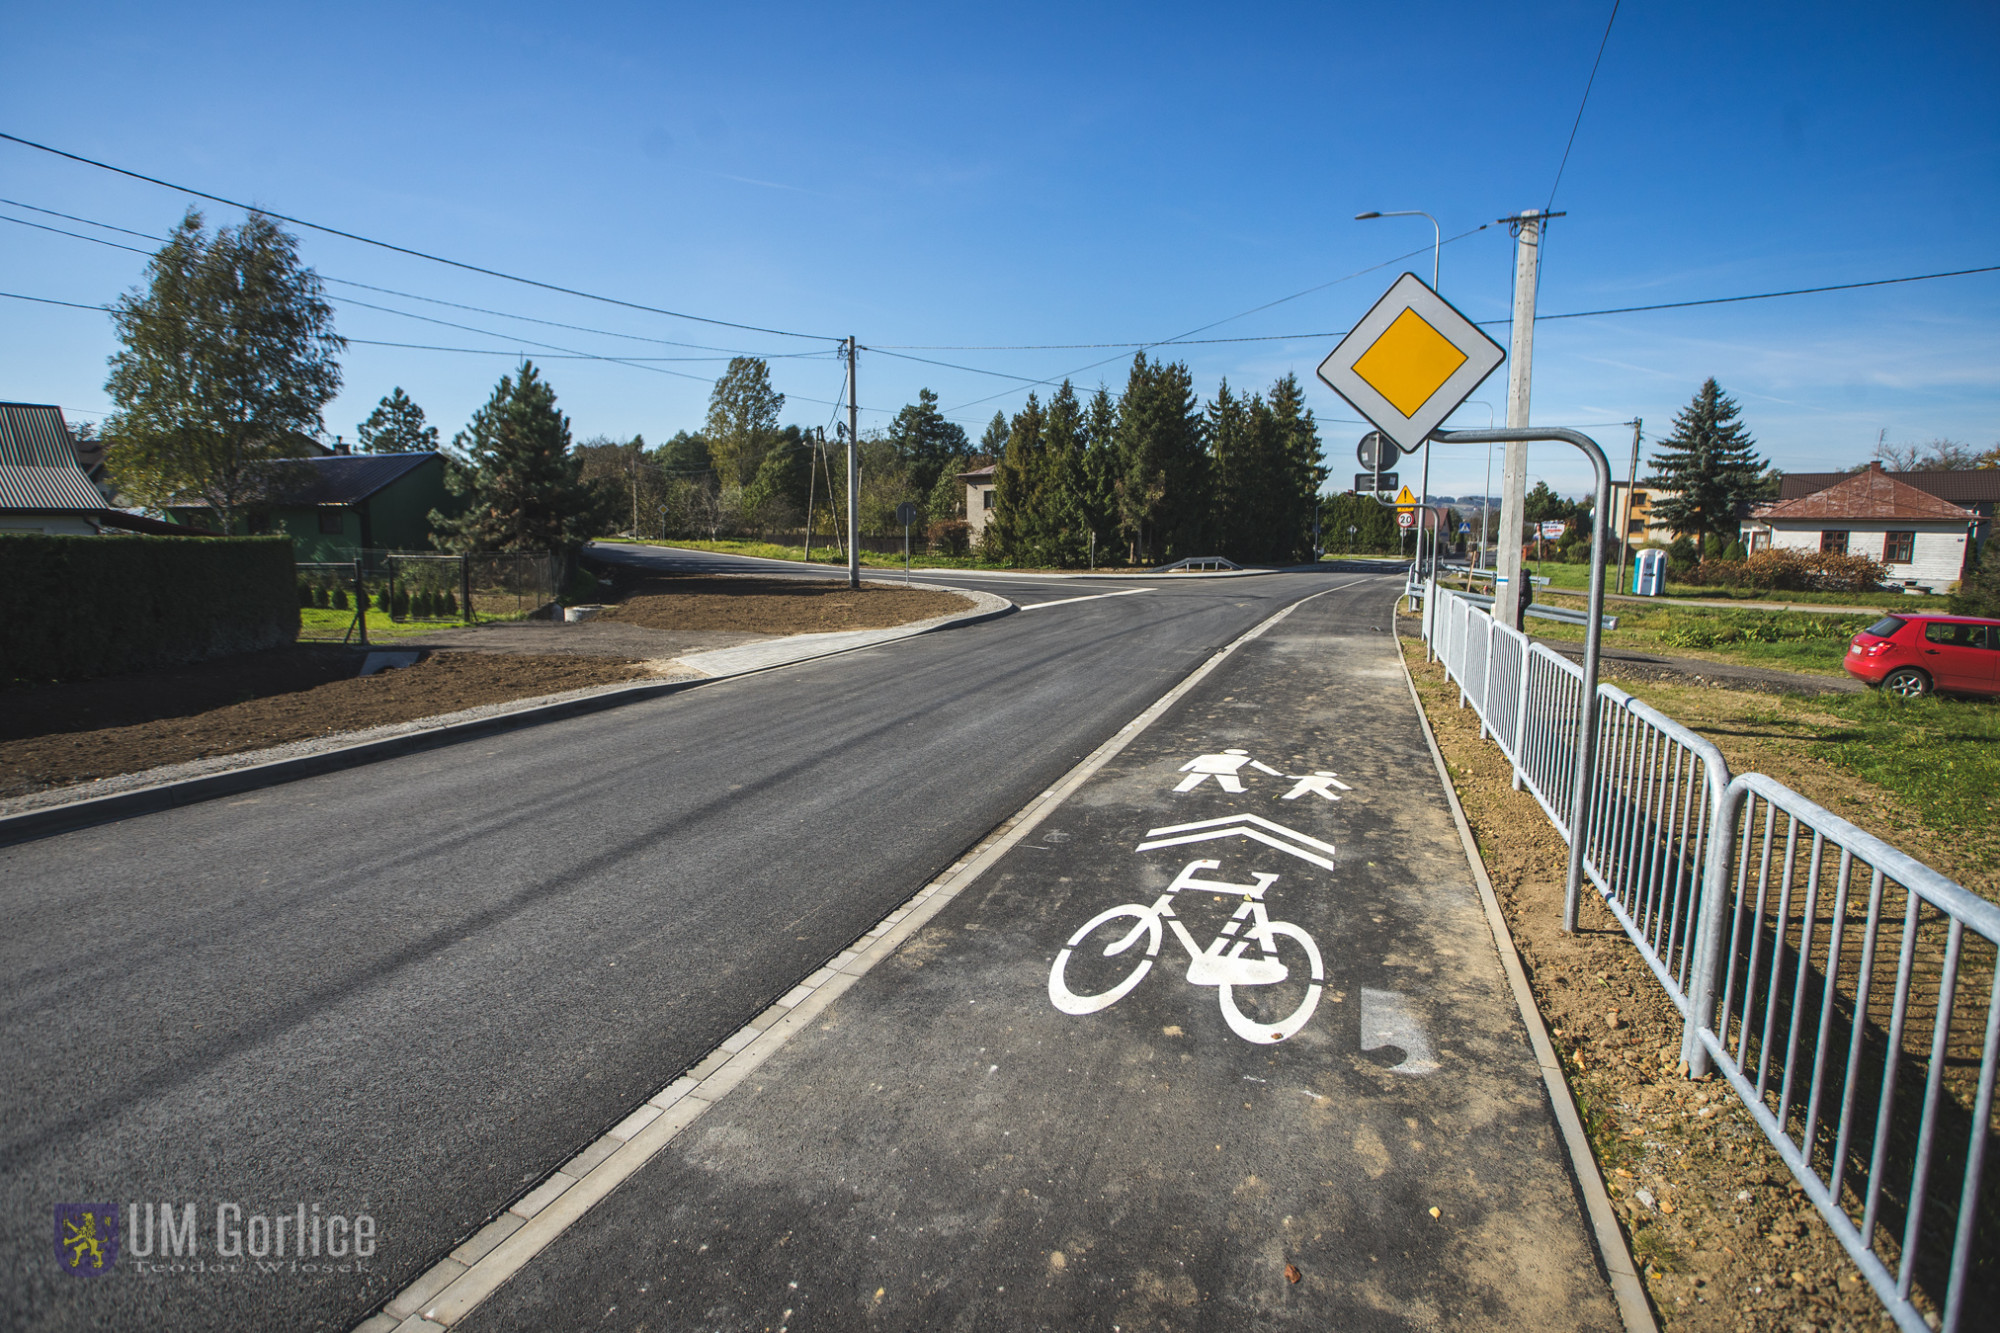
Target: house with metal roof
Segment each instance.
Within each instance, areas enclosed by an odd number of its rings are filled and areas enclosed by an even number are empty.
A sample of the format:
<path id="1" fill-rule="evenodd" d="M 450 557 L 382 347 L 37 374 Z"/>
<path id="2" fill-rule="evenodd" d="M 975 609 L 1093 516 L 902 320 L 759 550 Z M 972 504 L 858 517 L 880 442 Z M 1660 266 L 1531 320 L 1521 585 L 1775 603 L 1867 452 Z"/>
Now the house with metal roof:
<path id="1" fill-rule="evenodd" d="M 450 517 L 464 510 L 466 499 L 451 494 L 444 483 L 446 459 L 442 453 L 340 454 L 287 460 L 275 472 L 271 495 L 249 512 L 248 527 L 252 533 L 287 533 L 293 540 L 296 559 L 304 563 L 354 560 L 358 550 L 432 551 L 430 513 L 435 509 Z M 176 515 L 198 522 L 207 512 L 190 510 Z"/>
<path id="2" fill-rule="evenodd" d="M 1881 562 L 1888 570 L 1888 579 L 1912 591 L 1945 592 L 1962 577 L 1971 548 L 1970 538 L 1980 516 L 1974 511 L 1942 499 L 1873 463 L 1864 471 L 1840 476 L 1822 489 L 1755 509 L 1746 527 L 1752 550 L 1782 548 L 1864 555 Z"/>
<path id="3" fill-rule="evenodd" d="M 107 507 L 102 495 L 79 464 L 74 442 L 58 405 L 0 403 L 0 531 L 43 533 L 61 535 L 99 535 L 102 530 L 102 517 Z"/>
<path id="4" fill-rule="evenodd" d="M 1973 511 L 1979 518 L 1974 540 L 1982 543 L 1991 536 L 1996 505 L 2000 503 L 2000 467 L 1956 470 L 1921 470 L 1892 473 L 1896 480 L 1954 505 Z M 1852 473 L 1794 473 L 1781 477 L 1778 500 L 1782 502 L 1803 497 L 1825 489 Z"/>

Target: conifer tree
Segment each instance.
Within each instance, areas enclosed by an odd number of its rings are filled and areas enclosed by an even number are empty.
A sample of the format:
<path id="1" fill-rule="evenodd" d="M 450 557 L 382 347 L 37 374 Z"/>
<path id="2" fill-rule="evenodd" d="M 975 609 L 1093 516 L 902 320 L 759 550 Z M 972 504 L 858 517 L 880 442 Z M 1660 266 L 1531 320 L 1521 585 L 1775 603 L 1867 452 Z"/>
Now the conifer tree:
<path id="1" fill-rule="evenodd" d="M 1012 418 L 1005 444 L 994 466 L 994 507 L 985 524 L 985 541 L 995 553 L 1009 560 L 1025 559 L 1027 544 L 1033 535 L 1035 507 L 1044 460 L 1043 413 L 1036 395 L 1031 392 L 1023 409 Z"/>
<path id="2" fill-rule="evenodd" d="M 1698 540 L 1712 536 L 1734 537 L 1739 526 L 1738 509 L 1760 496 L 1764 460 L 1753 451 L 1754 442 L 1738 419 L 1739 405 L 1723 393 L 1712 376 L 1676 417 L 1673 434 L 1657 448 L 1652 460 L 1654 472 L 1643 484 L 1671 493 L 1652 502 L 1651 513 L 1654 523 Z"/>
<path id="3" fill-rule="evenodd" d="M 1202 422 L 1192 390 L 1192 376 L 1184 363 L 1151 362 L 1142 351 L 1135 355 L 1120 413 L 1120 450 L 1124 467 L 1118 482 L 1120 527 L 1130 543 L 1133 560 L 1154 563 L 1199 554 L 1208 512 L 1208 462 L 1203 445 Z"/>
<path id="4" fill-rule="evenodd" d="M 556 409 L 556 394 L 531 363 L 524 362 L 515 376 L 503 376 L 490 399 L 452 441 L 459 458 L 447 469 L 446 484 L 454 494 L 471 496 L 466 511 L 454 519 L 432 510 L 433 542 L 449 551 L 526 551 L 559 553 L 566 558 L 598 528 L 603 497 L 580 479 L 581 461 L 571 453 L 570 421 Z"/>
<path id="5" fill-rule="evenodd" d="M 997 411 L 985 429 L 979 443 L 976 467 L 997 464 L 1006 447 L 1011 431 L 1010 422 L 1004 413 Z"/>
<path id="6" fill-rule="evenodd" d="M 424 411 L 397 385 L 390 395 L 384 397 L 366 420 L 357 426 L 358 452 L 384 454 L 434 451 L 438 446 L 439 433 L 436 427 L 427 425 Z"/>
<path id="7" fill-rule="evenodd" d="M 1070 382 L 1066 379 L 1052 396 L 1045 416 L 1043 467 L 1037 506 L 1036 558 L 1041 562 L 1069 568 L 1087 562 L 1089 541 L 1086 507 L 1085 443 L 1085 414 Z"/>
<path id="8" fill-rule="evenodd" d="M 1262 498 L 1265 485 L 1259 423 L 1254 422 L 1250 403 L 1233 395 L 1225 376 L 1204 412 L 1205 432 L 1210 451 L 1213 492 L 1211 529 L 1217 550 L 1239 560 L 1253 560 L 1254 530 L 1263 511 Z"/>
<path id="9" fill-rule="evenodd" d="M 1092 396 L 1083 424 L 1083 504 L 1086 535 L 1094 534 L 1097 547 L 1102 554 L 1112 546 L 1118 529 L 1118 501 L 1117 484 L 1122 472 L 1118 406 L 1108 390 L 1101 385 Z"/>
<path id="10" fill-rule="evenodd" d="M 909 486 L 914 495 L 928 496 L 943 471 L 967 450 L 968 442 L 963 428 L 943 417 L 937 410 L 938 396 L 927 388 L 922 388 L 917 403 L 905 405 L 891 423 L 886 436 L 895 447 L 905 469 Z"/>
<path id="11" fill-rule="evenodd" d="M 1283 535 L 1273 558 L 1284 560 L 1311 559 L 1315 509 L 1329 473 L 1324 463 L 1322 446 L 1313 416 L 1297 378 L 1289 372 L 1272 385 L 1268 398 L 1284 479 L 1277 529 Z"/>

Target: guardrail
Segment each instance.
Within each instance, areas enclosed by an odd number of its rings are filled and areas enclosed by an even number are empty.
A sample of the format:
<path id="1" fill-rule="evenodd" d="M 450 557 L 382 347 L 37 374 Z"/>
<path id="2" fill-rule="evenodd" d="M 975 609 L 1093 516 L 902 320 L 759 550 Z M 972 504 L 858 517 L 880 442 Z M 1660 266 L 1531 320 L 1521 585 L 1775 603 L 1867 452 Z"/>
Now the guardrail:
<path id="1" fill-rule="evenodd" d="M 1600 684 L 1596 755 L 1584 805 L 1584 871 L 1684 1018 L 1682 1052 L 1694 1077 L 1718 1066 L 1900 1327 L 1914 1333 L 1967 1327 L 1966 1310 L 1989 1309 L 2000 1296 L 2000 1202 L 1982 1192 L 2000 1050 L 2000 909 L 1762 774 L 1732 775 L 1714 745 L 1621 690 Z M 1470 708 L 1566 841 L 1582 685 L 1580 668 L 1496 621 L 1462 594 L 1432 584 L 1425 599 L 1424 636 Z M 1914 1297 L 1919 1291 L 1935 1303 L 1932 1324 Z"/>

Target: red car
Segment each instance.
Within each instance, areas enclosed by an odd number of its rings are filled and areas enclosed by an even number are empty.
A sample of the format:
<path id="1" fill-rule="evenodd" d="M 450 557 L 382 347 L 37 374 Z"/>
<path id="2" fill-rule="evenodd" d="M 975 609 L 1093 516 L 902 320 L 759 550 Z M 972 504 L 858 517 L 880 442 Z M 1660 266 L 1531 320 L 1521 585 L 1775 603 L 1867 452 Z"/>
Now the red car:
<path id="1" fill-rule="evenodd" d="M 1879 686 L 1903 697 L 1920 697 L 1933 691 L 2000 696 L 2000 620 L 1938 615 L 1887 615 L 1853 638 L 1844 660 L 1846 671 L 1873 686 Z"/>

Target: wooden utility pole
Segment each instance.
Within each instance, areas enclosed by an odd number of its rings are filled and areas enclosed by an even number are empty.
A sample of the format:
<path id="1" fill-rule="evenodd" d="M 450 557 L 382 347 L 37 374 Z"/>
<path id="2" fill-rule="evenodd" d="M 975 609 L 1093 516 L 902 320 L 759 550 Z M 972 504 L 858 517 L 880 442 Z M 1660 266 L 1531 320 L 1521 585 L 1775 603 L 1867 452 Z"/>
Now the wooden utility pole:
<path id="1" fill-rule="evenodd" d="M 860 470 L 858 445 L 857 354 L 856 339 L 851 334 L 847 340 L 847 405 L 848 539 L 848 570 L 850 587 L 857 590 L 860 585 L 858 535 L 858 518 Z"/>

